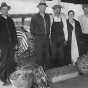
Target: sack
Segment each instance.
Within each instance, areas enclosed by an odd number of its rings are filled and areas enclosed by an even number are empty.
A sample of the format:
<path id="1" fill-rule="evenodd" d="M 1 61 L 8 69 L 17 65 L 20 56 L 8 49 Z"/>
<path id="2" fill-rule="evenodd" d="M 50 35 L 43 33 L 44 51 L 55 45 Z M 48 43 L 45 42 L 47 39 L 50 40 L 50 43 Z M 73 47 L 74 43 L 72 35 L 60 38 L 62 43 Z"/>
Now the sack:
<path id="1" fill-rule="evenodd" d="M 48 87 L 47 78 L 47 77 L 42 67 L 37 65 L 31 65 L 29 66 L 25 66 L 18 69 L 17 68 L 17 72 L 16 70 L 12 75 L 11 73 L 10 80 L 12 84 L 13 88 L 32 88 L 30 87 L 35 88 L 47 88 Z"/>
<path id="2" fill-rule="evenodd" d="M 24 70 L 20 69 L 18 70 L 11 75 L 10 80 L 12 84 L 13 88 L 31 88 L 32 84 L 33 77 L 32 72 L 31 70 Z"/>
<path id="3" fill-rule="evenodd" d="M 33 88 L 47 88 L 48 87 L 47 78 L 47 77 L 41 65 L 39 68 L 38 66 L 38 68 L 33 70 L 34 78 L 34 80 L 33 83 L 34 81 Z"/>

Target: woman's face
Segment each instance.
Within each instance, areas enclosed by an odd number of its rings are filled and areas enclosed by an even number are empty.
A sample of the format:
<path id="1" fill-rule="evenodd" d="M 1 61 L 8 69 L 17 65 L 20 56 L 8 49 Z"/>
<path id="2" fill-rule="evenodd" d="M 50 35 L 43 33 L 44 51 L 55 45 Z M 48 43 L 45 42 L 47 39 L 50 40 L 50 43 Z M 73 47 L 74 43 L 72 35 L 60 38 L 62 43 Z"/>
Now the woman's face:
<path id="1" fill-rule="evenodd" d="M 70 19 L 74 19 L 74 12 L 69 12 L 68 17 Z"/>
<path id="2" fill-rule="evenodd" d="M 61 11 L 61 8 L 56 8 L 55 10 L 54 8 L 54 13 L 55 15 L 59 15 Z"/>

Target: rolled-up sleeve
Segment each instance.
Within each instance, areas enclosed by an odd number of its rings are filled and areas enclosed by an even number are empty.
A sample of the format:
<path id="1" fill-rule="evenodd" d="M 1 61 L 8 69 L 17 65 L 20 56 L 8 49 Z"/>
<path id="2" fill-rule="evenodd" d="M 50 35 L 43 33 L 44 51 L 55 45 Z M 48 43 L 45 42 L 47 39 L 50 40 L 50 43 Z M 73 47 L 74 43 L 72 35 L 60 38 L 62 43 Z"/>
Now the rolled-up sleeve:
<path id="1" fill-rule="evenodd" d="M 66 17 L 64 16 L 62 16 L 63 25 L 63 29 L 66 42 L 68 39 L 68 35 L 67 24 Z"/>

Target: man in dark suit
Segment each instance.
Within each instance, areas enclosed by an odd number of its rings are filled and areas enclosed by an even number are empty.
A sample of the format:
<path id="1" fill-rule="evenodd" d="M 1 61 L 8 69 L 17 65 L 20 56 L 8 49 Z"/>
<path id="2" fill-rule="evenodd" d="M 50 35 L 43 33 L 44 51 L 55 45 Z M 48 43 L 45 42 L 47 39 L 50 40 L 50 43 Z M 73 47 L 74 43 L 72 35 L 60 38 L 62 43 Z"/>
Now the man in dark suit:
<path id="1" fill-rule="evenodd" d="M 15 26 L 13 20 L 9 17 L 8 12 L 10 10 L 10 6 L 9 6 L 4 2 L 2 2 L 0 9 L 1 14 L 0 15 L 0 52 L 1 50 L 0 55 L 0 78 L 2 82 L 3 80 L 4 84 L 7 84 L 8 81 L 6 80 L 8 79 L 10 75 L 15 69 L 16 64 L 13 57 L 14 55 L 14 49 L 17 43 L 17 39 Z"/>
<path id="2" fill-rule="evenodd" d="M 46 67 L 46 66 L 49 67 L 49 62 L 50 64 L 49 57 L 49 41 L 50 27 L 50 16 L 47 14 L 45 12 L 47 6 L 45 2 L 40 2 L 38 6 L 39 10 L 39 13 L 34 15 L 33 15 L 30 26 L 30 30 L 32 35 L 34 39 L 34 48 L 35 48 L 34 52 L 34 56 L 33 63 Z"/>

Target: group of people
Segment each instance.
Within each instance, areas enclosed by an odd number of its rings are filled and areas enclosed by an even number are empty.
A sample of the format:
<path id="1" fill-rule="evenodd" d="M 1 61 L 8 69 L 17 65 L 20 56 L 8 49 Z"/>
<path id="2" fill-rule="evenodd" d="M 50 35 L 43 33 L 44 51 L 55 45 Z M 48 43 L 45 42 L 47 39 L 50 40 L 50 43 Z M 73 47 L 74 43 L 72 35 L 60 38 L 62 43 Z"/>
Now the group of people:
<path id="1" fill-rule="evenodd" d="M 45 13 L 46 7 L 47 9 L 47 4 L 44 2 L 40 2 L 37 7 L 39 8 L 39 13 L 34 15 L 33 16 L 31 20 L 30 29 L 32 35 L 34 40 L 34 49 L 35 47 L 34 55 L 34 59 L 33 57 L 34 63 L 36 63 L 43 66 L 46 70 L 47 69 L 55 67 L 59 67 L 71 64 L 75 64 L 76 63 L 78 58 L 84 54 L 86 54 L 88 50 L 88 43 L 87 45 L 88 37 L 88 31 L 87 33 L 88 25 L 88 4 L 83 4 L 82 9 L 83 7 L 84 15 L 82 17 L 78 17 L 80 18 L 78 22 L 74 17 L 75 17 L 75 13 L 74 10 L 69 10 L 68 13 L 68 18 L 66 18 L 65 14 L 61 11 L 63 7 L 62 6 L 58 4 L 59 5 L 54 5 L 52 9 L 53 9 L 54 14 L 51 17 L 49 14 Z"/>
<path id="2" fill-rule="evenodd" d="M 45 2 L 40 2 L 37 7 L 39 8 L 39 13 L 33 15 L 31 20 L 30 27 L 30 31 L 33 38 L 34 48 L 34 52 L 32 58 L 32 62 L 33 64 L 37 64 L 44 67 L 46 69 L 52 68 L 55 67 L 59 67 L 70 64 L 75 64 L 77 60 L 78 57 L 82 55 L 87 53 L 88 49 L 88 30 L 87 32 L 88 26 L 88 4 L 83 5 L 84 15 L 82 15 L 78 22 L 75 18 L 74 20 L 75 13 L 73 10 L 69 10 L 68 13 L 68 18 L 67 20 L 65 14 L 61 12 L 61 11 L 63 7 L 60 5 L 54 5 L 53 7 L 53 11 L 54 13 L 51 17 L 50 15 L 45 13 L 45 12 L 47 5 Z M 4 82 L 4 84 L 7 84 L 9 81 L 9 77 L 12 72 L 16 70 L 17 64 L 14 58 L 15 51 L 17 47 L 17 42 L 18 44 L 16 29 L 13 21 L 9 15 L 8 12 L 10 9 L 10 5 L 9 7 L 6 3 L 2 3 L 0 7 L 0 80 Z"/>

